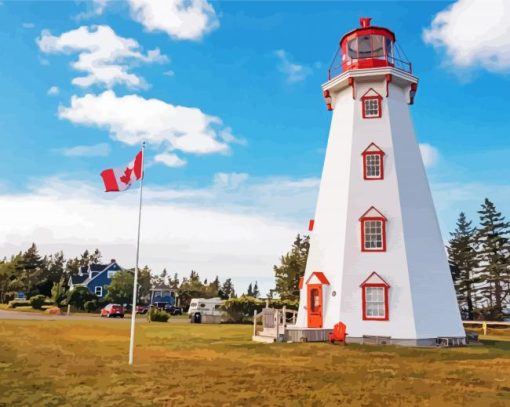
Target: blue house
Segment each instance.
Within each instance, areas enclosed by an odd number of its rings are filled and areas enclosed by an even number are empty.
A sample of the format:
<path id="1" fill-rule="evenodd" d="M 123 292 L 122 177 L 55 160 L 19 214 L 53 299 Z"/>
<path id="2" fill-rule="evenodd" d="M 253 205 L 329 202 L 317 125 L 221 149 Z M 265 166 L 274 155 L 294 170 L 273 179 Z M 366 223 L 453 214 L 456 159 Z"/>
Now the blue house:
<path id="1" fill-rule="evenodd" d="M 122 268 L 118 265 L 114 259 L 108 264 L 91 264 L 88 266 L 82 267 L 81 266 L 77 275 L 72 275 L 69 280 L 69 284 L 70 290 L 80 286 L 87 287 L 90 292 L 100 298 L 105 297 L 114 274 L 122 270 Z"/>
<path id="2" fill-rule="evenodd" d="M 176 301 L 176 290 L 168 286 L 163 284 L 158 284 L 160 285 L 153 286 L 150 291 L 151 292 L 150 297 L 150 305 L 175 305 Z"/>

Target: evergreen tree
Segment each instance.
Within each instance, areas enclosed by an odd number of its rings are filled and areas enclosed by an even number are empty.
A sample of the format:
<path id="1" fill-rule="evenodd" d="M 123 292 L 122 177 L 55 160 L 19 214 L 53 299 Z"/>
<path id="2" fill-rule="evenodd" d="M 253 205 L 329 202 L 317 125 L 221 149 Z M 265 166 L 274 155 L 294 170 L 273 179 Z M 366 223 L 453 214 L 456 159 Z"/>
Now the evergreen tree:
<path id="1" fill-rule="evenodd" d="M 22 258 L 20 263 L 18 263 L 19 270 L 22 274 L 21 278 L 24 283 L 24 287 L 28 295 L 37 294 L 35 287 L 40 281 L 42 272 L 43 260 L 39 254 L 36 244 L 32 243 L 31 247 L 27 251 L 23 253 Z"/>
<path id="2" fill-rule="evenodd" d="M 475 317 L 475 310 L 477 302 L 479 298 L 476 285 L 479 281 L 476 271 L 478 263 L 475 243 L 476 232 L 476 228 L 471 226 L 472 222 L 467 220 L 465 214 L 461 212 L 457 221 L 455 232 L 449 234 L 453 237 L 449 241 L 448 251 L 450 266 L 459 304 L 464 318 L 472 321 Z"/>
<path id="3" fill-rule="evenodd" d="M 496 210 L 495 206 L 491 201 L 486 198 L 479 213 L 480 215 L 480 229 L 477 237 L 479 248 L 479 254 L 478 258 L 480 267 L 480 278 L 482 282 L 480 292 L 486 300 L 486 306 L 484 310 L 484 317 L 496 320 L 502 320 L 504 316 L 503 312 L 504 306 L 510 295 L 510 269 L 509 246 L 508 236 L 510 231 L 510 222 L 506 222 L 504 216 Z"/>
<path id="4" fill-rule="evenodd" d="M 206 289 L 206 297 L 209 298 L 218 297 L 221 286 L 220 280 L 219 279 L 217 275 L 214 280 L 208 284 L 208 285 Z"/>
<path id="5" fill-rule="evenodd" d="M 275 292 L 279 293 L 281 298 L 287 300 L 299 300 L 299 280 L 304 274 L 310 245 L 309 240 L 309 236 L 302 237 L 298 234 L 289 253 L 281 257 L 281 264 L 278 266 L 274 265 L 274 270 L 276 282 L 276 287 Z"/>
<path id="6" fill-rule="evenodd" d="M 247 296 L 253 296 L 253 294 L 252 283 L 250 283 L 247 290 Z"/>
<path id="7" fill-rule="evenodd" d="M 257 298 L 260 296 L 260 292 L 258 286 L 258 282 L 256 281 L 253 287 L 253 295 L 256 299 Z"/>
<path id="8" fill-rule="evenodd" d="M 178 289 L 179 285 L 179 280 L 177 272 L 176 274 L 175 272 L 173 278 L 169 278 L 169 286 L 173 289 Z"/>
<path id="9" fill-rule="evenodd" d="M 233 284 L 231 278 L 227 278 L 229 279 L 226 279 L 221 288 L 221 293 L 220 297 L 223 299 L 235 298 L 235 292 Z"/>

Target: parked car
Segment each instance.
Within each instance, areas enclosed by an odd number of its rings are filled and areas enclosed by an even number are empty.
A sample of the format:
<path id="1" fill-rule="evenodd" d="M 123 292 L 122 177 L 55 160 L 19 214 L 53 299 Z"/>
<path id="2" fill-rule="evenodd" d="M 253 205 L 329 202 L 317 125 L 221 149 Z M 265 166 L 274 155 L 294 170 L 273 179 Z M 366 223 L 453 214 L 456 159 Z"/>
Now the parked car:
<path id="1" fill-rule="evenodd" d="M 137 305 L 136 308 L 136 313 L 139 314 L 146 314 L 148 312 L 149 308 L 148 306 L 144 305 Z"/>
<path id="2" fill-rule="evenodd" d="M 172 305 L 167 305 L 164 307 L 164 311 L 165 311 L 172 315 L 182 315 L 183 313 L 183 311 L 181 307 L 179 307 Z"/>
<path id="3" fill-rule="evenodd" d="M 107 304 L 101 311 L 101 317 L 108 317 L 106 318 L 117 317 L 124 318 L 124 308 L 122 305 L 116 304 Z"/>

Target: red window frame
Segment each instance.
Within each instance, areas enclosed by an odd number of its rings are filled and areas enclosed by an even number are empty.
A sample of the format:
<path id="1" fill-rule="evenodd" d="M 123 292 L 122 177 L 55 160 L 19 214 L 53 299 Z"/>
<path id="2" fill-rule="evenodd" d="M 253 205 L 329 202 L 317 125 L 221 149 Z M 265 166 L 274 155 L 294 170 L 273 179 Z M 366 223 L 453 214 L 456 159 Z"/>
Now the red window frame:
<path id="1" fill-rule="evenodd" d="M 384 180 L 384 157 L 385 153 L 376 145 L 372 143 L 362 152 L 363 168 L 363 178 L 368 181 L 373 180 Z M 377 177 L 372 176 L 368 176 L 368 170 L 367 157 L 370 155 L 378 155 L 379 157 L 380 167 L 379 176 Z M 372 147 L 378 149 L 374 151 L 367 151 Z"/>
<path id="2" fill-rule="evenodd" d="M 360 218 L 361 232 L 361 252 L 386 252 L 386 224 L 387 220 L 376 208 L 372 206 L 369 210 L 366 211 L 364 215 Z M 365 248 L 365 223 L 369 221 L 381 221 L 381 236 L 382 244 L 380 248 Z M 373 210 L 381 216 L 367 216 L 365 215 Z"/>
<path id="3" fill-rule="evenodd" d="M 389 321 L 389 300 L 388 302 L 389 297 L 388 292 L 389 287 L 387 284 L 379 283 L 365 283 L 361 285 L 362 291 L 362 319 L 369 321 Z M 385 315 L 382 317 L 367 316 L 366 292 L 366 288 L 383 288 L 384 292 L 384 305 Z"/>
<path id="4" fill-rule="evenodd" d="M 382 96 L 378 93 L 372 88 L 371 88 L 361 97 L 362 109 L 362 117 L 365 119 L 374 119 L 381 118 L 382 116 Z M 368 100 L 377 100 L 378 102 L 378 115 L 370 116 L 368 116 L 366 111 L 365 102 Z M 367 96 L 371 92 L 375 93 L 375 95 Z"/>

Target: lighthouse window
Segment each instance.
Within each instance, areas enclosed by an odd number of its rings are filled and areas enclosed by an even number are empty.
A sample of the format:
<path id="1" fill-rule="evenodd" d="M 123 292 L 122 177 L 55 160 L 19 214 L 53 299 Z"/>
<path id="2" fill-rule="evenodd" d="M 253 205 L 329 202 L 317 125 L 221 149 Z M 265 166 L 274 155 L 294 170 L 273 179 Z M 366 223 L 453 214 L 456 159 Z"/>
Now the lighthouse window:
<path id="1" fill-rule="evenodd" d="M 383 179 L 382 168 L 382 153 L 368 153 L 364 155 L 364 175 L 365 179 Z"/>
<path id="2" fill-rule="evenodd" d="M 380 117 L 380 102 L 378 98 L 366 98 L 363 102 L 363 109 L 364 117 Z"/>
<path id="3" fill-rule="evenodd" d="M 364 286 L 365 293 L 364 298 L 364 319 L 387 319 L 387 292 L 386 294 L 387 287 L 378 287 Z"/>
<path id="4" fill-rule="evenodd" d="M 362 241 L 364 251 L 384 251 L 384 220 L 364 220 L 363 223 L 363 243 Z"/>

